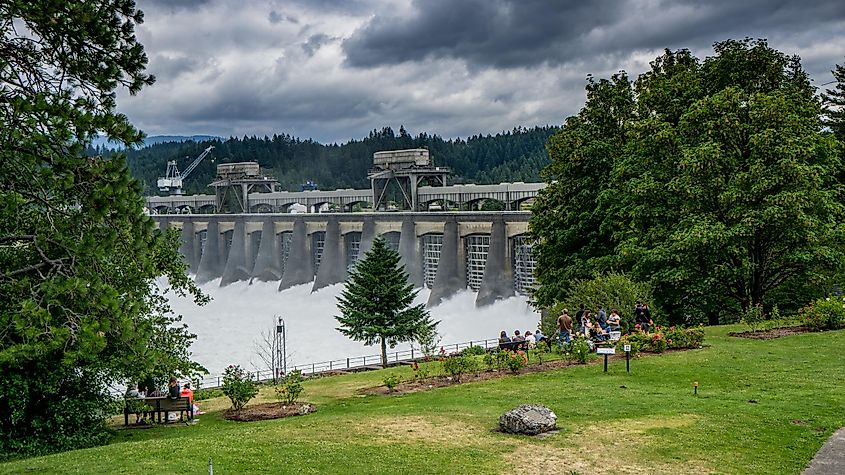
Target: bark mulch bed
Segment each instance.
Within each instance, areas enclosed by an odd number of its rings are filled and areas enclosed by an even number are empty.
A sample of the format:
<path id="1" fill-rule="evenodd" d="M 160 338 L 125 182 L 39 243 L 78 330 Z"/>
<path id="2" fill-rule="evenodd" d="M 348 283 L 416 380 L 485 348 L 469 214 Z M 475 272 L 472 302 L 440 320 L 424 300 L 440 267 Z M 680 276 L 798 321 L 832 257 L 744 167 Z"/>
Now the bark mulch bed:
<path id="1" fill-rule="evenodd" d="M 797 326 L 795 327 L 789 327 L 777 328 L 769 330 L 758 330 L 753 332 L 749 331 L 743 332 L 729 332 L 730 336 L 753 339 L 770 340 L 782 337 L 799 334 L 810 332 L 810 328 L 803 326 Z"/>
<path id="2" fill-rule="evenodd" d="M 275 403 L 266 403 L 248 406 L 243 407 L 240 411 L 228 410 L 224 412 L 223 417 L 228 420 L 246 422 L 275 419 L 287 417 L 305 415 L 316 411 L 316 406 L 312 404 L 303 402 L 298 402 L 288 405 L 283 405 L 283 403 L 277 402 Z"/>
<path id="3" fill-rule="evenodd" d="M 475 373 L 462 374 L 459 381 L 451 377 L 443 376 L 434 376 L 419 380 L 411 380 L 400 382 L 390 393 L 386 386 L 380 386 L 361 389 L 356 393 L 364 395 L 397 395 L 408 394 L 453 385 L 494 379 L 521 374 L 537 373 L 566 367 L 580 365 L 576 361 L 556 360 L 535 364 L 530 364 L 515 374 L 509 370 L 486 370 Z M 587 361 L 586 365 L 603 364 L 603 357 Z M 624 353 L 608 357 L 609 361 L 624 360 Z M 667 350 L 666 353 L 673 351 L 684 351 L 682 350 Z M 644 352 L 641 356 L 646 356 L 649 354 Z"/>

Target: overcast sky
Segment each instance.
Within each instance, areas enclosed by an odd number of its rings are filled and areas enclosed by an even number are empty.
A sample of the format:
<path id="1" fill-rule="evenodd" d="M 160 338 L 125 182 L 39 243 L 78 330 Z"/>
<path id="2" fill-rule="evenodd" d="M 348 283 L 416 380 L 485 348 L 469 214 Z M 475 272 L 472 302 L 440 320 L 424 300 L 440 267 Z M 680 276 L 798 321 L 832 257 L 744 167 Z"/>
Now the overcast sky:
<path id="1" fill-rule="evenodd" d="M 133 98 L 121 93 L 118 108 L 149 135 L 169 134 L 258 135 L 286 133 L 327 143 L 363 137 L 374 128 L 403 125 L 413 134 L 424 131 L 448 137 L 493 133 L 519 126 L 558 124 L 583 106 L 586 75 L 605 77 L 622 68 L 636 76 L 665 48 L 688 48 L 701 58 L 711 54 L 711 43 L 728 38 L 765 37 L 777 50 L 800 55 L 816 86 L 831 80 L 832 65 L 845 62 L 845 1 L 812 1 L 720 0 L 716 1 L 604 0 L 555 1 L 525 0 L 293 0 L 137 0 L 146 20 L 136 31 L 150 58 L 149 69 L 158 81 Z"/>

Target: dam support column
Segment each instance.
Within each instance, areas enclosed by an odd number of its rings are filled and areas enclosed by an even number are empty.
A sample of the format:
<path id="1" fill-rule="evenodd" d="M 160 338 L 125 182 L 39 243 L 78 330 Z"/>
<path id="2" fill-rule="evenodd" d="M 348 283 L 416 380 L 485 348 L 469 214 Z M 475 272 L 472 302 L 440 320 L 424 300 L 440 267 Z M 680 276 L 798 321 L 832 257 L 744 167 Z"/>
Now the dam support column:
<path id="1" fill-rule="evenodd" d="M 405 218 L 402 223 L 399 245 L 400 263 L 405 266 L 405 269 L 408 274 L 408 280 L 415 288 L 419 288 L 423 287 L 423 280 L 420 251 L 419 250 L 419 240 L 416 235 L 415 223 L 412 218 Z"/>
<path id="2" fill-rule="evenodd" d="M 320 261 L 320 265 L 312 288 L 312 292 L 328 286 L 334 284 L 345 281 L 347 273 L 346 259 L 340 232 L 340 227 L 336 217 L 330 217 L 327 223 L 323 252 Z"/>
<path id="3" fill-rule="evenodd" d="M 225 267 L 222 276 L 220 286 L 222 287 L 238 281 L 242 281 L 249 280 L 251 272 L 247 267 L 246 260 L 246 242 L 245 223 L 243 218 L 235 221 L 231 245 Z"/>
<path id="4" fill-rule="evenodd" d="M 443 241 L 435 279 L 427 304 L 428 308 L 438 305 L 444 300 L 452 296 L 466 287 L 466 283 L 461 277 L 461 273 L 459 267 L 461 264 L 458 260 L 458 247 L 460 240 L 457 221 L 453 218 L 446 221 L 444 228 Z"/>
<path id="5" fill-rule="evenodd" d="M 275 223 L 271 218 L 267 218 L 263 222 L 258 252 L 251 277 L 260 281 L 278 281 L 282 278 L 281 265 L 281 257 L 278 246 L 278 238 L 275 232 Z"/>
<path id="6" fill-rule="evenodd" d="M 195 243 L 196 237 L 195 235 L 193 221 L 189 220 L 185 220 L 182 224 L 181 237 L 181 244 L 179 250 L 179 252 L 183 255 L 188 266 L 188 270 L 191 274 L 196 272 L 197 264 L 195 257 Z"/>
<path id="7" fill-rule="evenodd" d="M 202 255 L 198 266 L 196 280 L 197 284 L 203 284 L 212 280 L 222 275 L 221 254 L 219 249 L 220 245 L 220 235 L 217 220 L 209 220 L 207 228 L 206 241 L 202 251 Z"/>
<path id="8" fill-rule="evenodd" d="M 358 256 L 358 260 L 363 259 L 365 255 L 372 247 L 373 242 L 375 239 L 375 223 L 373 217 L 368 217 L 363 219 L 361 239 Z"/>
<path id="9" fill-rule="evenodd" d="M 490 238 L 490 243 L 481 284 L 476 300 L 476 306 L 488 306 L 498 300 L 513 296 L 515 292 L 512 283 L 512 273 L 508 264 L 506 230 L 503 220 L 499 218 L 493 221 Z"/>
<path id="10" fill-rule="evenodd" d="M 283 276 L 279 286 L 279 291 L 284 290 L 294 286 L 311 282 L 314 278 L 314 272 L 309 249 L 305 222 L 302 218 L 298 218 L 294 223 L 291 245 Z"/>

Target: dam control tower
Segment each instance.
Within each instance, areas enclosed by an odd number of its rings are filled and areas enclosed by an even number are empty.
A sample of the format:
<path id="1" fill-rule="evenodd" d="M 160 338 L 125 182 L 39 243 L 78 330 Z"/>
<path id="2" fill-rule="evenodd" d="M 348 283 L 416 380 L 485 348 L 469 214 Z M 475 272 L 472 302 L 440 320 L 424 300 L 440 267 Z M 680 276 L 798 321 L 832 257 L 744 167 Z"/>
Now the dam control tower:
<path id="1" fill-rule="evenodd" d="M 373 197 L 373 207 L 374 211 L 385 210 L 402 210 L 419 211 L 420 203 L 418 197 L 419 186 L 445 187 L 447 177 L 451 170 L 447 167 L 438 167 L 433 165 L 429 150 L 421 148 L 415 149 L 384 151 L 373 153 L 373 167 L 368 175 L 371 182 Z"/>

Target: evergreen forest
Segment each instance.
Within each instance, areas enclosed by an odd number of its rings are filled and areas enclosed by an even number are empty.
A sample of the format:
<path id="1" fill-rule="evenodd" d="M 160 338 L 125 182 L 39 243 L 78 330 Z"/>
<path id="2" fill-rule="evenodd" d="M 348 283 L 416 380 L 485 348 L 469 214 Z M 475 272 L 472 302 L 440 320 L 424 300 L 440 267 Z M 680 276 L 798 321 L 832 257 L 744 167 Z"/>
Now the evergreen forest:
<path id="1" fill-rule="evenodd" d="M 451 167 L 450 183 L 470 183 L 485 184 L 520 181 L 540 182 L 540 172 L 550 161 L 544 144 L 559 128 L 550 126 L 530 128 L 518 128 L 493 135 L 477 135 L 463 139 L 447 139 L 423 132 L 413 136 L 401 126 L 397 134 L 390 126 L 371 131 L 363 140 L 351 140 L 342 144 L 322 144 L 310 139 L 302 139 L 283 134 L 273 136 L 232 138 L 225 140 L 166 142 L 126 151 L 128 164 L 132 174 L 143 183 L 145 194 L 154 196 L 158 191 L 155 186 L 156 179 L 164 174 L 169 160 L 176 160 L 180 170 L 184 170 L 208 145 L 216 146 L 210 159 L 206 158 L 185 182 L 185 194 L 209 193 L 208 184 L 213 180 L 217 163 L 257 161 L 265 173 L 278 179 L 283 190 L 298 191 L 304 182 L 313 181 L 323 190 L 346 188 L 368 188 L 370 184 L 366 174 L 372 165 L 372 154 L 377 151 L 416 148 L 429 148 L 434 165 Z M 90 155 L 108 155 L 110 151 L 97 148 L 87 150 Z"/>

